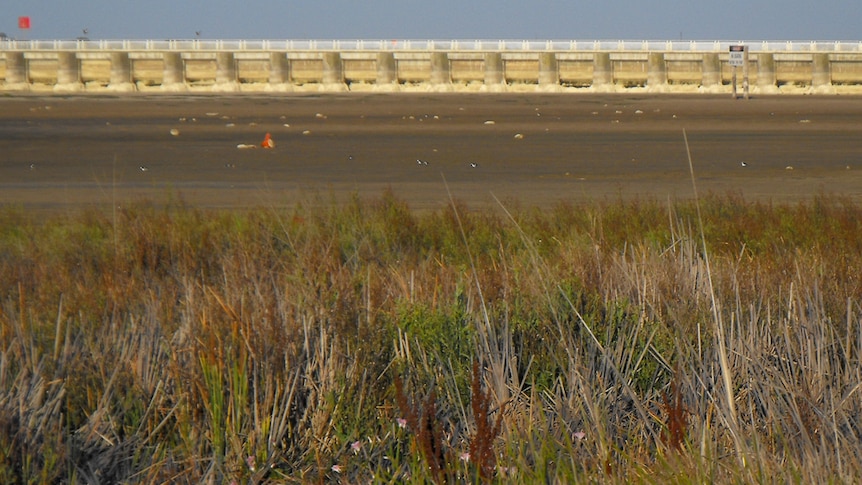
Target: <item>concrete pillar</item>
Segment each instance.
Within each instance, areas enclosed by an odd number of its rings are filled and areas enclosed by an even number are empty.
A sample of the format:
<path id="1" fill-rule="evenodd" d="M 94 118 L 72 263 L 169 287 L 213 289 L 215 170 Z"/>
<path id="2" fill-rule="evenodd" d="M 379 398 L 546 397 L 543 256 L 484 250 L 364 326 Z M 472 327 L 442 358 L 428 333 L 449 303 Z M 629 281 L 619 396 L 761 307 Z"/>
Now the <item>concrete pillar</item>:
<path id="1" fill-rule="evenodd" d="M 339 52 L 323 52 L 323 89 L 329 91 L 343 91 L 347 89 L 344 78 L 342 59 Z"/>
<path id="2" fill-rule="evenodd" d="M 289 82 L 289 71 L 287 58 L 285 52 L 274 52 L 270 54 L 270 68 L 268 81 L 270 85 L 284 84 Z"/>
<path id="3" fill-rule="evenodd" d="M 184 64 L 180 53 L 170 51 L 163 53 L 163 61 L 164 65 L 163 78 L 161 89 L 171 91 L 186 91 L 188 88 L 185 82 Z"/>
<path id="4" fill-rule="evenodd" d="M 213 87 L 213 91 L 224 92 L 231 92 L 239 90 L 239 84 L 237 76 L 237 71 L 236 60 L 233 52 L 218 52 L 216 55 L 216 79 Z"/>
<path id="5" fill-rule="evenodd" d="M 376 60 L 376 80 L 374 90 L 379 91 L 395 91 L 399 89 L 397 73 L 397 65 L 393 52 L 378 52 Z"/>
<path id="6" fill-rule="evenodd" d="M 57 84 L 54 87 L 54 91 L 67 92 L 73 92 L 82 90 L 83 86 L 80 75 L 80 66 L 75 52 L 66 52 L 62 51 L 57 53 L 58 57 Z"/>
<path id="7" fill-rule="evenodd" d="M 451 77 L 448 53 L 444 52 L 432 52 L 430 61 L 431 63 L 431 84 L 438 90 L 447 90 L 451 88 Z"/>
<path id="8" fill-rule="evenodd" d="M 543 52 L 539 54 L 539 64 L 538 81 L 539 87 L 543 90 L 557 90 L 560 86 L 560 81 L 556 53 L 552 52 Z"/>
<path id="9" fill-rule="evenodd" d="M 812 66 L 812 88 L 817 92 L 831 92 L 833 88 L 831 80 L 831 67 L 828 53 L 813 53 Z"/>
<path id="10" fill-rule="evenodd" d="M 283 92 L 292 91 L 292 86 L 290 82 L 289 66 L 286 52 L 272 52 L 270 55 L 270 65 L 268 80 L 265 90 Z"/>
<path id="11" fill-rule="evenodd" d="M 592 88 L 595 90 L 604 91 L 613 89 L 613 71 L 609 52 L 595 52 L 593 60 L 593 71 Z"/>
<path id="12" fill-rule="evenodd" d="M 667 69 L 663 52 L 651 52 L 648 54 L 647 79 L 647 89 L 650 91 L 666 91 L 668 82 L 667 73 Z"/>
<path id="13" fill-rule="evenodd" d="M 776 81 L 775 63 L 773 53 L 757 53 L 757 81 L 756 83 L 759 93 L 774 93 L 778 92 Z"/>
<path id="14" fill-rule="evenodd" d="M 506 84 L 502 56 L 501 52 L 489 52 L 484 55 L 484 84 L 483 89 L 486 91 L 494 91 L 496 92 L 505 90 Z"/>
<path id="15" fill-rule="evenodd" d="M 132 66 L 131 61 L 127 52 L 110 52 L 111 69 L 108 89 L 114 91 L 130 92 L 136 90 L 132 77 Z"/>
<path id="16" fill-rule="evenodd" d="M 23 52 L 6 51 L 5 55 L 6 65 L 5 88 L 12 90 L 29 90 L 29 84 L 26 60 Z"/>
<path id="17" fill-rule="evenodd" d="M 709 53 L 703 53 L 702 78 L 701 86 L 707 90 L 714 90 L 720 87 L 722 83 L 721 74 L 721 67 L 719 55 L 717 52 L 711 52 Z"/>

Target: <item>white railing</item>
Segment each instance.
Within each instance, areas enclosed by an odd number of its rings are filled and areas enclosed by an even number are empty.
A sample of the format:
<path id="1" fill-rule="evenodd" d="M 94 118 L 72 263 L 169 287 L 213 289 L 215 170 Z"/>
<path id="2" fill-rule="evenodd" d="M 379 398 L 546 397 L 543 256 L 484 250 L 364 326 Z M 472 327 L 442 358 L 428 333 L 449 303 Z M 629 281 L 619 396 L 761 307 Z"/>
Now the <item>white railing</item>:
<path id="1" fill-rule="evenodd" d="M 424 51 L 433 50 L 456 51 L 637 51 L 726 52 L 731 44 L 748 44 L 750 52 L 862 52 L 862 41 L 695 41 L 627 40 L 419 40 L 406 39 L 386 40 L 304 40 L 300 39 L 284 40 L 202 40 L 198 39 L 158 40 L 18 40 L 6 39 L 0 41 L 0 50 L 35 51 L 69 50 L 80 51 L 104 51 L 108 50 L 129 51 L 334 51 Z"/>

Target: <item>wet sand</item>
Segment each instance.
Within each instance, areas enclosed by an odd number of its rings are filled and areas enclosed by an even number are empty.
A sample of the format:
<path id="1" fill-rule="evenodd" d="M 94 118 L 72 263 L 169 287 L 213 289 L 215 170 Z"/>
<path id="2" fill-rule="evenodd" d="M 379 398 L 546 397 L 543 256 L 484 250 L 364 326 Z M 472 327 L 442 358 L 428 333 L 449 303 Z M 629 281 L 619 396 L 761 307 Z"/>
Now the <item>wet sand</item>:
<path id="1" fill-rule="evenodd" d="M 0 97 L 0 204 L 49 209 L 146 201 L 161 203 L 178 199 L 197 207 L 267 207 L 376 196 L 389 189 L 416 209 L 434 209 L 449 203 L 448 192 L 471 207 L 493 206 L 495 198 L 510 204 L 546 206 L 560 201 L 691 198 L 693 191 L 683 132 L 687 135 L 699 193 L 733 194 L 751 200 L 791 202 L 827 193 L 862 200 L 862 96 L 775 96 L 733 101 L 729 96 L 617 94 L 348 94 L 218 95 L 124 95 L 48 96 L 35 94 Z M 277 144 L 274 149 L 238 149 L 239 144 L 259 145 L 268 131 Z"/>

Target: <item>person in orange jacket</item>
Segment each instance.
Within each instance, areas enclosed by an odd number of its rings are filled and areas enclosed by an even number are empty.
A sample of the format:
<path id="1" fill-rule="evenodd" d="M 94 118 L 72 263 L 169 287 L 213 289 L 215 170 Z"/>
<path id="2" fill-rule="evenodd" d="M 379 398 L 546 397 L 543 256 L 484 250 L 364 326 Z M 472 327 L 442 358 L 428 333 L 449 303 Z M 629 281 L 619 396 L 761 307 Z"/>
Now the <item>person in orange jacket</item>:
<path id="1" fill-rule="evenodd" d="M 270 133 L 266 133 L 264 140 L 260 143 L 263 148 L 268 148 L 270 149 L 275 147 L 275 143 L 273 139 L 272 140 L 271 135 Z"/>

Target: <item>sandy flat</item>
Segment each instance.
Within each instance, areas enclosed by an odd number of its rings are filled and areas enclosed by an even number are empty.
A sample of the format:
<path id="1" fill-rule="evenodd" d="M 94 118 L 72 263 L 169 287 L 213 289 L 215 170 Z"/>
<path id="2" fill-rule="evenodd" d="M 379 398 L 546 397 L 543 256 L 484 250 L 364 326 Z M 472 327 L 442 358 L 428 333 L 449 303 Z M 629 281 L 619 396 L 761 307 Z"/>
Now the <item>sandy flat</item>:
<path id="1" fill-rule="evenodd" d="M 826 193 L 862 199 L 862 96 L 778 96 L 736 100 L 724 95 L 580 94 L 374 94 L 293 94 L 269 95 L 90 95 L 63 97 L 32 94 L 0 97 L 0 203 L 38 208 L 77 207 L 147 200 L 159 203 L 176 198 L 198 207 L 282 206 L 317 198 L 343 200 L 353 196 L 376 197 L 389 188 L 416 209 L 436 208 L 448 203 L 448 192 L 471 207 L 493 205 L 495 199 L 523 205 L 548 205 L 563 200 L 608 200 L 639 198 L 689 198 L 694 195 L 683 133 L 687 135 L 699 193 L 732 193 L 752 200 L 795 201 Z M 242 145 L 258 146 L 268 132 L 276 143 L 275 149 L 237 148 Z"/>

